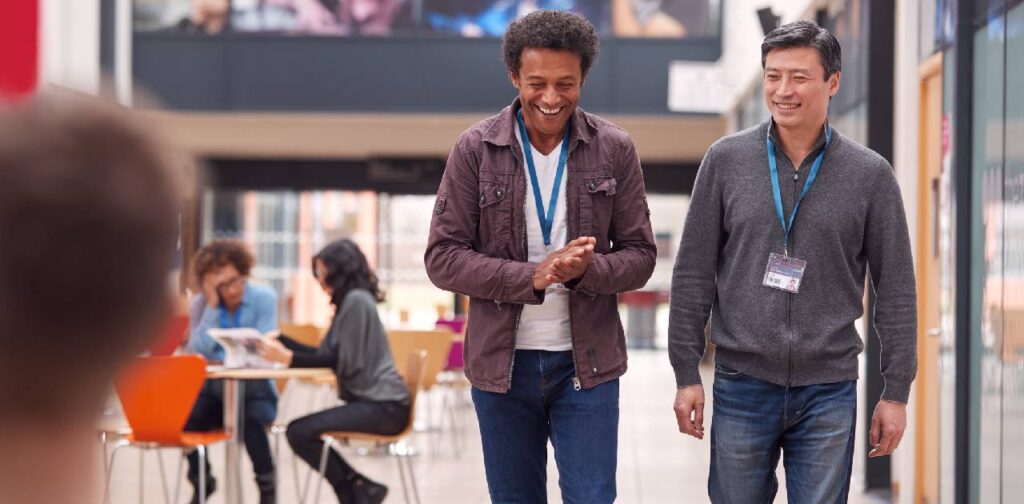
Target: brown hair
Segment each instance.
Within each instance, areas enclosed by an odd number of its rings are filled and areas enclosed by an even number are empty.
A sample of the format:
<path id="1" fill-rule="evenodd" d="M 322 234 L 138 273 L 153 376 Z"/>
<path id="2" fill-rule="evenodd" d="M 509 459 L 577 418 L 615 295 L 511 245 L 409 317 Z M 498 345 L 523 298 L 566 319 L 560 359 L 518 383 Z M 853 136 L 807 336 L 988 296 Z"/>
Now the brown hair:
<path id="1" fill-rule="evenodd" d="M 198 250 L 193 259 L 193 280 L 197 287 L 201 287 L 204 276 L 212 271 L 228 265 L 234 266 L 242 276 L 248 276 L 254 264 L 254 258 L 247 245 L 240 240 L 228 239 L 221 239 L 210 242 Z"/>
<path id="2" fill-rule="evenodd" d="M 140 351 L 157 333 L 170 311 L 168 278 L 173 263 L 184 184 L 183 168 L 195 166 L 155 139 L 145 124 L 126 110 L 87 97 L 67 93 L 49 94 L 11 105 L 0 104 L 0 305 L 0 384 L 0 423 L 13 417 L 59 422 L 73 412 L 96 407 L 122 360 Z"/>

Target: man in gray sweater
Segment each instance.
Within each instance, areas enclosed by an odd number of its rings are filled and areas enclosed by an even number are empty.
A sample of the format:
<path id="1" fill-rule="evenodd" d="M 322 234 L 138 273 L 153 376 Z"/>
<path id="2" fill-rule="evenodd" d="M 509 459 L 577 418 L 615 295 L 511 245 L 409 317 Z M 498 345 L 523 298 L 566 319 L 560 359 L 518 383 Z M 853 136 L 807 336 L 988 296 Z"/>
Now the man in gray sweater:
<path id="1" fill-rule="evenodd" d="M 827 121 L 828 104 L 840 87 L 841 51 L 836 37 L 813 23 L 802 21 L 776 28 L 763 40 L 764 96 L 773 118 L 764 124 L 721 139 L 709 148 L 699 170 L 673 275 L 669 336 L 670 354 L 678 388 L 674 405 L 680 432 L 703 439 L 704 392 L 698 369 L 705 347 L 705 329 L 710 316 L 710 338 L 716 348 L 709 496 L 714 503 L 771 502 L 778 488 L 774 470 L 783 452 L 789 502 L 846 502 L 850 482 L 857 403 L 858 356 L 864 345 L 854 323 L 863 315 L 863 297 L 867 272 L 876 295 L 875 326 L 882 342 L 881 369 L 886 385 L 870 426 L 871 456 L 889 455 L 898 446 L 906 425 L 906 404 L 916 369 L 916 307 L 914 274 L 905 213 L 893 170 L 884 158 L 838 133 Z"/>

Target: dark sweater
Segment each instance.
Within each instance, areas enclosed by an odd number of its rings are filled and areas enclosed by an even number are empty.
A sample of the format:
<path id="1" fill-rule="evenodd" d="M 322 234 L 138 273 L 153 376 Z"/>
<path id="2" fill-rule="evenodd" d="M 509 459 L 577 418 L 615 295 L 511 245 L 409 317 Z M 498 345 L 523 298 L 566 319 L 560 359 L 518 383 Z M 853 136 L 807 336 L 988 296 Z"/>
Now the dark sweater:
<path id="1" fill-rule="evenodd" d="M 858 355 L 864 347 L 854 322 L 862 316 L 866 273 L 876 293 L 874 324 L 882 343 L 881 370 L 886 382 L 882 398 L 905 403 L 916 371 L 916 300 L 914 271 L 905 213 L 894 171 L 884 158 L 833 130 L 818 176 L 799 208 L 789 239 L 791 256 L 808 261 L 798 295 L 761 285 L 770 253 L 784 253 L 783 231 L 774 207 L 766 144 L 769 122 L 719 140 L 707 151 L 698 173 L 673 274 L 669 328 L 670 359 L 675 371 L 677 386 L 701 383 L 697 367 L 705 349 L 705 325 L 711 313 L 710 339 L 716 346 L 716 360 L 723 365 L 777 385 L 800 386 L 858 379 Z M 779 180 L 785 215 L 789 216 L 812 162 L 825 143 L 824 133 L 797 173 L 776 140 Z"/>
<path id="2" fill-rule="evenodd" d="M 376 301 L 370 292 L 363 289 L 356 289 L 346 295 L 332 322 L 331 328 L 318 349 L 299 344 L 285 337 L 281 338 L 282 343 L 293 351 L 291 367 L 330 367 L 335 369 L 338 380 L 340 398 L 346 401 L 394 401 L 408 404 L 410 396 L 406 385 L 398 373 L 394 363 L 385 330 L 377 312 Z"/>

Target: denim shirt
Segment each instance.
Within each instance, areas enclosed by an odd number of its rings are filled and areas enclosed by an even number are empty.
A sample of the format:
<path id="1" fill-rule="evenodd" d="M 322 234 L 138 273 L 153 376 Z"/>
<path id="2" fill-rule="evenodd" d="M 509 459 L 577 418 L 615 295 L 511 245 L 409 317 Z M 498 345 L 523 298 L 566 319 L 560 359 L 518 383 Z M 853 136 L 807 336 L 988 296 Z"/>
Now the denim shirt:
<path id="1" fill-rule="evenodd" d="M 204 356 L 209 361 L 223 361 L 225 353 L 222 347 L 209 335 L 208 330 L 212 328 L 223 328 L 222 320 L 229 320 L 233 323 L 237 315 L 238 327 L 253 328 L 262 333 L 278 328 L 276 293 L 268 287 L 247 282 L 242 301 L 235 315 L 227 313 L 224 307 L 210 308 L 204 295 L 200 294 L 193 299 L 190 309 L 190 331 L 187 350 Z"/>

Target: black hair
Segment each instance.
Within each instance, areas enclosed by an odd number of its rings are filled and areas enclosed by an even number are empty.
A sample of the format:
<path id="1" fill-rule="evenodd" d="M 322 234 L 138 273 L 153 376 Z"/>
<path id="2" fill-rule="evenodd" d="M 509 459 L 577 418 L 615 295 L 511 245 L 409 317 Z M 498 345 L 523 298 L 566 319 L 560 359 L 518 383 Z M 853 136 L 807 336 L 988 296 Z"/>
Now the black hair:
<path id="1" fill-rule="evenodd" d="M 585 77 L 597 58 L 599 50 L 599 40 L 594 26 L 583 16 L 570 12 L 551 10 L 540 10 L 532 13 L 512 23 L 504 35 L 502 44 L 503 60 L 511 74 L 518 75 L 521 65 L 521 55 L 525 48 L 538 48 L 570 51 L 580 57 L 582 76 Z"/>
<path id="2" fill-rule="evenodd" d="M 773 30 L 765 36 L 761 46 L 761 57 L 762 69 L 764 69 L 768 53 L 773 50 L 797 47 L 812 47 L 818 51 L 821 63 L 824 68 L 824 80 L 828 80 L 833 75 L 841 70 L 841 48 L 839 42 L 831 32 L 811 21 L 801 20 L 784 25 Z"/>
<path id="3" fill-rule="evenodd" d="M 366 257 L 356 244 L 348 239 L 341 239 L 329 243 L 311 259 L 315 277 L 318 259 L 327 267 L 325 282 L 333 290 L 331 299 L 331 303 L 336 307 L 340 307 L 345 297 L 350 291 L 361 288 L 368 290 L 378 302 L 384 301 L 384 293 L 380 290 L 377 276 L 370 270 Z"/>

